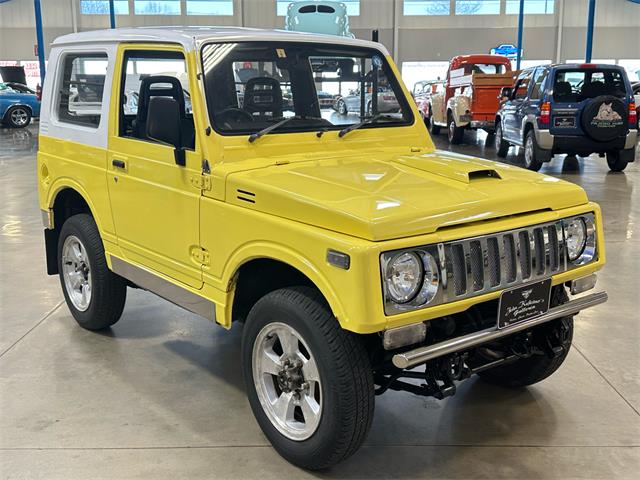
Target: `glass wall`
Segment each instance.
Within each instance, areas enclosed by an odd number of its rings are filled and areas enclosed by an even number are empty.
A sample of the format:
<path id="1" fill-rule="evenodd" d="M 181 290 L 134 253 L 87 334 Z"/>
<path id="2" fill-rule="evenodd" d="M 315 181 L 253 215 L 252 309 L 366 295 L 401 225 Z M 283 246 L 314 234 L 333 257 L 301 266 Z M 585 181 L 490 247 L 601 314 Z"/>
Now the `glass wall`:
<path id="1" fill-rule="evenodd" d="M 349 16 L 360 16 L 360 0 L 341 0 L 347 7 L 347 12 Z M 288 7 L 292 3 L 296 3 L 295 1 L 287 0 L 277 0 L 276 4 L 277 14 L 279 16 L 286 16 Z"/>
<path id="2" fill-rule="evenodd" d="M 440 15 L 450 15 L 450 0 L 404 0 L 403 13 L 406 16 Z"/>
<path id="3" fill-rule="evenodd" d="M 86 15 L 96 15 L 109 14 L 109 0 L 80 0 L 80 13 Z M 129 15 L 129 4 L 128 0 L 116 0 L 114 3 L 114 10 L 117 15 Z"/>

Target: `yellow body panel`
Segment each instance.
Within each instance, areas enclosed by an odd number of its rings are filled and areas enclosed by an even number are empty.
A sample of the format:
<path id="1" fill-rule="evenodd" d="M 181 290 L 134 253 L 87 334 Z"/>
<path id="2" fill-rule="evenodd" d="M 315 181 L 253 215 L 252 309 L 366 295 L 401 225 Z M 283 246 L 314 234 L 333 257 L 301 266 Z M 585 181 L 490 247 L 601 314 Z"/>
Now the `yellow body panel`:
<path id="1" fill-rule="evenodd" d="M 601 214 L 598 206 L 589 202 L 583 190 L 572 184 L 507 165 L 436 151 L 413 102 L 409 102 L 416 120 L 412 126 L 355 130 L 341 139 L 334 130 L 318 138 L 314 132 L 267 135 L 253 144 L 244 136 L 205 135 L 209 124 L 196 54 L 189 51 L 186 56 L 196 131 L 196 150 L 188 153 L 186 167 L 176 166 L 171 147 L 117 137 L 119 80 L 113 81 L 108 150 L 103 150 L 42 136 L 38 158 L 40 208 L 51 209 L 57 193 L 64 188 L 74 188 L 87 200 L 101 232 L 109 259 L 111 254 L 154 272 L 160 277 L 216 303 L 217 323 L 230 328 L 236 273 L 242 264 L 257 258 L 270 258 L 286 263 L 306 275 L 324 295 L 343 328 L 359 333 L 370 333 L 460 312 L 479 302 L 499 297 L 499 292 L 390 316 L 384 314 L 379 261 L 381 252 L 504 231 L 592 211 L 597 215 L 598 261 L 553 277 L 554 284 L 587 275 L 601 268 L 605 260 Z M 328 248 L 350 254 L 351 268 L 344 271 L 326 262 Z M 130 44 L 120 46 L 115 78 L 120 79 L 121 57 L 127 48 L 181 50 L 176 46 Z M 209 189 L 196 187 L 204 158 L 210 162 Z M 209 257 L 205 265 L 193 260 L 192 248 L 201 246 Z M 238 199 L 238 189 L 254 192 L 255 204 Z M 126 160 L 125 172 L 112 166 L 112 159 Z M 395 75 L 397 69 L 389 57 Z"/>

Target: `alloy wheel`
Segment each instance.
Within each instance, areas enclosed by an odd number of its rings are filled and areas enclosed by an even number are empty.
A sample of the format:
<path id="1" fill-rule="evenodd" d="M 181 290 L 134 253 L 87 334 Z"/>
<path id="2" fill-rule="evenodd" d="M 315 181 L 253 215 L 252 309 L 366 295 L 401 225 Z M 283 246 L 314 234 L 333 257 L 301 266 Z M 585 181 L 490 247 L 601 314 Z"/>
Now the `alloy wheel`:
<path id="1" fill-rule="evenodd" d="M 28 112 L 23 108 L 16 108 L 12 110 L 10 115 L 12 123 L 17 126 L 23 126 L 27 124 L 29 117 Z"/>
<path id="2" fill-rule="evenodd" d="M 313 435 L 319 425 L 322 413 L 322 396 L 321 381 L 316 361 L 304 339 L 295 329 L 284 323 L 274 322 L 262 328 L 255 340 L 252 353 L 252 368 L 254 383 L 261 406 L 274 427 L 283 435 L 291 440 L 302 441 Z"/>
<path id="3" fill-rule="evenodd" d="M 524 156 L 525 166 L 528 168 L 532 165 L 533 161 L 534 154 L 534 150 L 533 141 L 531 136 L 529 136 L 526 141 L 524 151 Z"/>
<path id="4" fill-rule="evenodd" d="M 92 285 L 91 270 L 88 256 L 85 248 L 81 241 L 75 236 L 71 235 L 65 239 L 62 249 L 62 264 L 64 284 L 69 298 L 76 309 L 83 312 L 87 310 L 91 301 Z"/>

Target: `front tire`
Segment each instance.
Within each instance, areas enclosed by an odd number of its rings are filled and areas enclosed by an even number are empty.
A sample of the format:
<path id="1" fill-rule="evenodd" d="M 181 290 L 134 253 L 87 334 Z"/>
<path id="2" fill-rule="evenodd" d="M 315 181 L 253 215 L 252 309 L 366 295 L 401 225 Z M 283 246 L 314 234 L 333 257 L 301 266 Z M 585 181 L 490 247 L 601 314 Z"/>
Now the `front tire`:
<path id="1" fill-rule="evenodd" d="M 496 155 L 501 158 L 506 158 L 510 145 L 509 143 L 504 140 L 502 127 L 500 122 L 497 122 L 495 131 L 494 144 L 496 151 Z"/>
<path id="2" fill-rule="evenodd" d="M 370 428 L 374 410 L 374 389 L 372 372 L 367 352 L 358 336 L 342 329 L 322 297 L 316 290 L 306 287 L 295 287 L 271 292 L 257 302 L 250 312 L 243 333 L 241 355 L 247 393 L 252 410 L 262 430 L 279 454 L 292 463 L 303 468 L 314 470 L 327 468 L 349 457 L 360 447 Z"/>
<path id="3" fill-rule="evenodd" d="M 524 158 L 525 168 L 534 171 L 539 171 L 542 166 L 543 162 L 535 139 L 535 134 L 533 130 L 529 130 L 525 138 L 524 149 Z"/>
<path id="4" fill-rule="evenodd" d="M 93 217 L 87 214 L 79 214 L 71 217 L 63 224 L 58 243 L 58 269 L 63 292 L 68 307 L 79 326 L 89 330 L 101 330 L 109 327 L 118 321 L 123 311 L 126 298 L 126 281 L 109 270 L 99 232 Z"/>
<path id="5" fill-rule="evenodd" d="M 25 107 L 20 106 L 16 106 L 10 108 L 5 115 L 4 123 L 8 126 L 12 128 L 25 128 L 30 124 L 31 120 L 31 113 L 29 109 Z"/>

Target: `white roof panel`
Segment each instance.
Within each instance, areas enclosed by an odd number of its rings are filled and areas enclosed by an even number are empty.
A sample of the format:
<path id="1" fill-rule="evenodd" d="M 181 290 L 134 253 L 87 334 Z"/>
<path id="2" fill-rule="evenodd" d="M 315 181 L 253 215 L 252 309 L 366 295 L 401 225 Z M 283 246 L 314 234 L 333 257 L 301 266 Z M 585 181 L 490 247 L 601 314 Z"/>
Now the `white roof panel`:
<path id="1" fill-rule="evenodd" d="M 176 43 L 184 46 L 186 50 L 191 50 L 208 41 L 284 41 L 326 43 L 376 48 L 388 56 L 388 52 L 384 46 L 378 43 L 344 37 L 279 30 L 269 30 L 253 28 L 205 26 L 199 27 L 177 27 L 151 27 L 123 28 L 89 31 L 64 35 L 54 40 L 53 46 L 72 45 L 92 43 L 132 43 L 136 42 L 157 43 Z"/>

